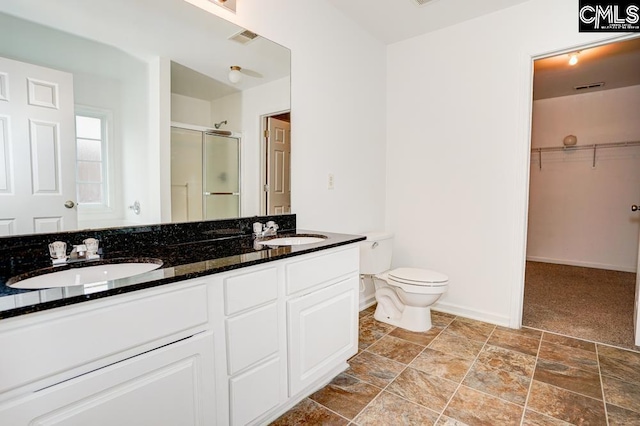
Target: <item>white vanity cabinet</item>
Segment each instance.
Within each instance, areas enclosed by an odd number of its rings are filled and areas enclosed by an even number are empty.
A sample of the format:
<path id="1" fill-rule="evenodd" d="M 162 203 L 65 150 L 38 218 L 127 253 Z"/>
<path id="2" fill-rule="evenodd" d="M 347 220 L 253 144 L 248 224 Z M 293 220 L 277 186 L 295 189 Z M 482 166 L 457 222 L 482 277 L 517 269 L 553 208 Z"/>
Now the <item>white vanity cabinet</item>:
<path id="1" fill-rule="evenodd" d="M 226 352 L 216 359 L 226 356 L 226 367 L 219 373 L 226 376 L 228 387 L 228 423 L 235 426 L 267 424 L 310 393 L 319 388 L 348 366 L 346 360 L 357 352 L 359 255 L 358 246 L 352 245 L 308 254 L 226 273 L 219 275 L 215 287 L 222 289 L 211 293 L 222 295 L 217 312 L 224 312 L 214 321 L 224 325 L 226 340 Z"/>
<path id="2" fill-rule="evenodd" d="M 289 343 L 288 347 L 289 365 L 289 395 L 293 396 L 310 387 L 315 383 L 341 366 L 346 369 L 346 360 L 357 352 L 358 344 L 358 323 L 359 253 L 356 247 L 320 253 L 286 264 L 287 318 Z"/>
<path id="3" fill-rule="evenodd" d="M 219 280 L 223 290 L 224 312 L 223 324 L 226 337 L 226 375 L 228 383 L 229 411 L 229 422 L 232 426 L 249 424 L 270 411 L 275 409 L 286 401 L 286 345 L 285 322 L 281 292 L 281 262 L 275 262 L 221 274 Z"/>
<path id="4" fill-rule="evenodd" d="M 346 360 L 357 352 L 359 251 L 357 245 L 351 244 L 198 278 L 16 317 L 0 320 L 0 425 L 62 425 L 69 426 L 130 424 L 159 426 L 190 425 L 260 425 L 269 423 L 312 392 L 323 386 L 347 366 Z"/>
<path id="5" fill-rule="evenodd" d="M 184 424 L 199 425 L 215 425 L 215 398 L 214 350 L 223 336 L 216 336 L 210 331 L 207 304 L 208 284 L 201 280 L 141 291 L 0 321 L 0 425 L 111 425 L 115 424 L 168 425 Z"/>
<path id="6" fill-rule="evenodd" d="M 209 425 L 215 422 L 212 410 L 207 406 L 212 403 L 213 387 L 213 336 L 210 332 L 197 335 L 38 391 L 3 405 L 0 409 L 0 423 L 4 425 L 52 425 L 79 426 L 84 425 L 101 426 L 124 425 Z"/>

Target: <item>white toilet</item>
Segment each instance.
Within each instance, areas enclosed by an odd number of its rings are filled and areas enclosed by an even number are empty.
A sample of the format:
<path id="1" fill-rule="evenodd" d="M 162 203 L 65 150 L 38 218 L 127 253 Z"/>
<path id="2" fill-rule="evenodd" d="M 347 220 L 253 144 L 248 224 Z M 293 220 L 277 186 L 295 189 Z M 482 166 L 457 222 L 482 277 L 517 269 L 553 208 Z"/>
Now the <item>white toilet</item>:
<path id="1" fill-rule="evenodd" d="M 368 239 L 360 243 L 360 274 L 371 276 L 375 284 L 375 295 L 377 306 L 374 316 L 376 320 L 412 331 L 421 332 L 429 330 L 432 326 L 430 306 L 434 304 L 448 289 L 448 277 L 441 273 L 426 269 L 410 268 L 403 267 L 390 270 L 392 254 L 392 241 L 393 235 L 389 233 L 379 232 L 366 234 Z"/>

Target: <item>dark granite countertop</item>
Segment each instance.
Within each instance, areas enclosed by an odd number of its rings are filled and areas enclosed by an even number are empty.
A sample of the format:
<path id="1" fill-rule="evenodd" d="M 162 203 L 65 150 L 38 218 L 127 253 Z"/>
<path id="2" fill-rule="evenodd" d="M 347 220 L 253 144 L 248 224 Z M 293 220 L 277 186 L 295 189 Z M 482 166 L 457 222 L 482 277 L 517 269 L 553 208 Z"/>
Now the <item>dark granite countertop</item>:
<path id="1" fill-rule="evenodd" d="M 295 231 L 278 232 L 278 238 L 293 235 L 322 235 L 328 237 L 321 242 L 303 245 L 274 247 L 254 245 L 254 239 L 245 233 L 240 235 L 232 233 L 228 236 L 217 234 L 212 239 L 203 239 L 193 242 L 182 242 L 158 244 L 148 244 L 142 247 L 138 244 L 105 254 L 104 259 L 53 267 L 47 265 L 13 265 L 0 275 L 0 319 L 12 317 L 138 290 L 163 285 L 236 269 L 337 247 L 364 240 L 363 236 L 299 230 Z M 101 263 L 117 262 L 119 258 L 131 261 L 142 257 L 160 259 L 164 264 L 158 269 L 131 277 L 96 284 L 29 290 L 14 289 L 6 285 L 9 279 L 16 275 L 25 274 L 37 275 L 42 272 L 94 265 Z"/>

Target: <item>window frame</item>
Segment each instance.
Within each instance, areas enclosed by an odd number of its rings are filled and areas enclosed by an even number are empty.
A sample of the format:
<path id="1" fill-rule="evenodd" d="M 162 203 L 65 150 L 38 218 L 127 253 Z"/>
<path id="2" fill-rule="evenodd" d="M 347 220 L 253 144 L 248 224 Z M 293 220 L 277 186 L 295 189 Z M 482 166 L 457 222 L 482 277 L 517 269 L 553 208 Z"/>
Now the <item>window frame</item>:
<path id="1" fill-rule="evenodd" d="M 103 199 L 101 203 L 83 203 L 77 202 L 78 213 L 91 215 L 110 216 L 114 213 L 114 176 L 113 147 L 114 143 L 113 138 L 113 114 L 110 110 L 82 105 L 75 105 L 74 120 L 79 116 L 99 119 L 101 121 L 102 141 L 102 156 L 101 161 Z M 78 200 L 78 178 L 77 174 L 78 170 L 77 142 L 79 138 L 76 133 L 74 142 L 76 147 L 75 169 L 76 200 Z"/>

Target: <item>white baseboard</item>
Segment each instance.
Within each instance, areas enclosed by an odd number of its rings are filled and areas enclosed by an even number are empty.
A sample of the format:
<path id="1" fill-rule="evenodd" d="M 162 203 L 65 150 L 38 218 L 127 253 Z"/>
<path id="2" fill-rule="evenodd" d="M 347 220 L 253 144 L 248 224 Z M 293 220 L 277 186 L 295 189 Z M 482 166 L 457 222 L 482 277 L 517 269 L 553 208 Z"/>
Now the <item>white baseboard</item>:
<path id="1" fill-rule="evenodd" d="M 583 267 L 616 271 L 636 273 L 637 265 L 630 267 L 623 266 L 619 265 L 615 265 L 605 264 L 594 262 L 587 262 L 575 260 L 570 260 L 550 258 L 534 256 L 527 256 L 526 261 L 532 261 L 546 263 L 559 264 L 563 265 Z"/>
<path id="2" fill-rule="evenodd" d="M 446 313 L 467 318 L 485 322 L 506 327 L 509 327 L 510 319 L 509 317 L 488 312 L 476 310 L 453 304 L 440 301 L 433 305 L 432 309 Z"/>
<path id="3" fill-rule="evenodd" d="M 359 306 L 359 310 L 361 311 L 375 304 L 376 303 L 375 294 L 366 295 L 362 294 L 360 295 Z"/>

